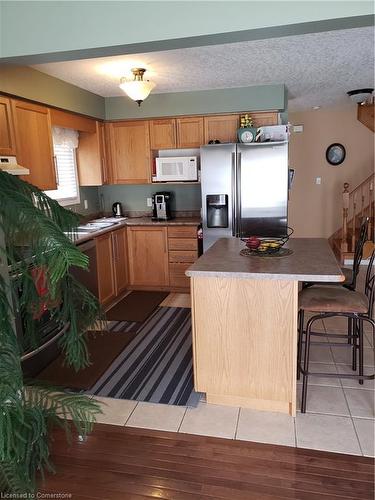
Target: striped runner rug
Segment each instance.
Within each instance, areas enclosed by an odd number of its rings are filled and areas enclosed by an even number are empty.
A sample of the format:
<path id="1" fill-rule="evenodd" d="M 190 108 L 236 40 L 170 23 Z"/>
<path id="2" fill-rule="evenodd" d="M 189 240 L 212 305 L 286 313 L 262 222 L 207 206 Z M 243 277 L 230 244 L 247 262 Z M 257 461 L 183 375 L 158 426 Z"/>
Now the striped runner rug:
<path id="1" fill-rule="evenodd" d="M 191 310 L 186 308 L 158 307 L 140 327 L 135 338 L 126 346 L 123 352 L 119 355 L 95 384 L 87 393 L 99 396 L 184 406 L 197 406 L 202 394 L 194 392 L 193 380 L 191 321 Z M 116 326 L 110 331 L 117 331 Z"/>

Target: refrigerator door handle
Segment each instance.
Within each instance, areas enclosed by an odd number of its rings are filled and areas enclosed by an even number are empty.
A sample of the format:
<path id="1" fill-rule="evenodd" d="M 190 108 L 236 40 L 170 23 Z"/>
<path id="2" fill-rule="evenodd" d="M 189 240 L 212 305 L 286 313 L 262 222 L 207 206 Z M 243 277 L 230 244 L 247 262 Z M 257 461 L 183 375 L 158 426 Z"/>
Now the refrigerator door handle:
<path id="1" fill-rule="evenodd" d="M 241 153 L 237 151 L 237 158 L 236 181 L 236 237 L 241 237 L 241 221 L 242 213 L 241 215 L 242 210 L 241 203 Z"/>
<path id="2" fill-rule="evenodd" d="M 236 204 L 236 186 L 237 182 L 236 175 L 236 153 L 232 151 L 231 158 L 231 166 L 232 170 L 231 174 L 231 183 L 232 205 L 232 236 L 236 236 L 237 232 L 237 227 Z"/>

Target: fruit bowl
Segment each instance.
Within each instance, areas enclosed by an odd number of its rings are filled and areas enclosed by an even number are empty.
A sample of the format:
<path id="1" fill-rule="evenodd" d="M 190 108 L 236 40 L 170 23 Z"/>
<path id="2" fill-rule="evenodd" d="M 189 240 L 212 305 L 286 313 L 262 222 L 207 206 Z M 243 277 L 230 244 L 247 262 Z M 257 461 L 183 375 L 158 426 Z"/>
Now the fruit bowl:
<path id="1" fill-rule="evenodd" d="M 261 243 L 257 249 L 258 252 L 274 253 L 278 252 L 283 245 L 284 244 L 280 241 L 274 240 L 262 240 Z"/>

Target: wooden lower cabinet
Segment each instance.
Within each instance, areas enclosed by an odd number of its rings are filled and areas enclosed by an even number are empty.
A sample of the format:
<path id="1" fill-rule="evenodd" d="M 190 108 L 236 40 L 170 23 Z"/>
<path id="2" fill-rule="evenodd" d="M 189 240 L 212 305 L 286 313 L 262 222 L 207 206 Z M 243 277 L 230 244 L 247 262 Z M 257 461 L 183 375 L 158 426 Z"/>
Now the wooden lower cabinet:
<path id="1" fill-rule="evenodd" d="M 111 302 L 116 296 L 116 288 L 114 270 L 113 262 L 114 256 L 112 238 L 112 233 L 110 232 L 96 238 L 97 264 L 98 281 L 99 301 L 103 304 Z"/>
<path id="2" fill-rule="evenodd" d="M 190 279 L 185 275 L 185 271 L 197 260 L 198 256 L 197 226 L 169 226 L 168 231 L 169 269 L 169 283 L 171 288 L 183 291 L 189 291 L 190 285 Z"/>
<path id="3" fill-rule="evenodd" d="M 128 274 L 127 241 L 127 232 L 126 227 L 116 230 L 112 232 L 113 257 L 113 261 L 115 282 L 115 286 L 116 296 L 120 295 L 124 291 L 126 290 L 128 283 Z"/>
<path id="4" fill-rule="evenodd" d="M 167 242 L 167 227 L 135 226 L 133 227 L 128 227 L 128 247 L 129 269 L 129 282 L 131 286 L 152 287 L 168 287 L 169 283 L 168 249 Z"/>
<path id="5" fill-rule="evenodd" d="M 127 238 L 126 227 L 106 233 L 96 239 L 97 261 L 99 299 L 102 304 L 108 304 L 126 290 L 128 282 Z"/>
<path id="6" fill-rule="evenodd" d="M 103 304 L 108 305 L 126 290 L 131 289 L 189 291 L 190 280 L 184 273 L 198 257 L 197 226 L 129 226 L 114 230 L 96 238 L 99 300 Z"/>

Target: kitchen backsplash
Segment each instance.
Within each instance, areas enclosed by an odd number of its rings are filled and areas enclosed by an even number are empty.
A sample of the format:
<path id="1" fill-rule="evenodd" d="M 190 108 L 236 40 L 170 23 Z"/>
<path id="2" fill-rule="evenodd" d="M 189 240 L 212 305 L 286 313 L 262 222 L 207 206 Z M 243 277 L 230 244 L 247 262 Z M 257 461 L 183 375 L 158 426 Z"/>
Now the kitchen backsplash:
<path id="1" fill-rule="evenodd" d="M 98 213 L 100 210 L 100 204 L 99 200 L 98 187 L 80 187 L 80 203 L 75 205 L 71 205 L 65 208 L 67 208 L 75 212 L 86 216 L 87 215 Z M 87 209 L 85 209 L 84 200 L 87 200 Z"/>
<path id="2" fill-rule="evenodd" d="M 143 213 L 150 213 L 152 208 L 147 206 L 147 198 L 151 198 L 152 194 L 161 191 L 168 191 L 173 193 L 174 197 L 174 202 L 172 205 L 172 210 L 178 212 L 190 212 L 199 213 L 201 206 L 201 196 L 200 185 L 119 185 L 103 186 L 98 189 L 100 209 L 106 213 L 111 211 L 112 204 L 117 201 L 121 203 L 125 212 L 131 215 L 136 212 Z"/>
<path id="3" fill-rule="evenodd" d="M 159 191 L 168 191 L 173 193 L 174 197 L 174 202 L 172 206 L 172 210 L 174 214 L 180 217 L 187 217 L 200 216 L 201 202 L 201 198 L 200 185 L 109 185 L 111 186 L 93 187 L 80 187 L 80 204 L 72 205 L 67 208 L 86 217 L 92 215 L 96 215 L 100 213 L 110 215 L 113 203 L 118 201 L 122 204 L 124 212 L 127 216 L 137 217 L 151 215 L 152 208 L 147 206 L 147 198 L 151 198 L 152 194 Z M 85 209 L 84 203 L 85 199 L 87 202 L 87 209 Z"/>

